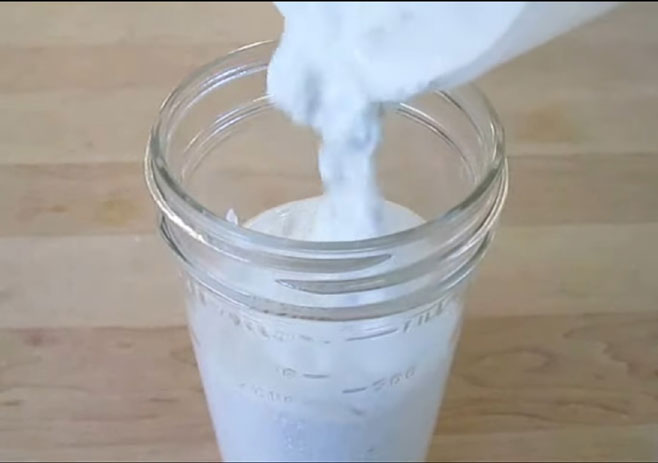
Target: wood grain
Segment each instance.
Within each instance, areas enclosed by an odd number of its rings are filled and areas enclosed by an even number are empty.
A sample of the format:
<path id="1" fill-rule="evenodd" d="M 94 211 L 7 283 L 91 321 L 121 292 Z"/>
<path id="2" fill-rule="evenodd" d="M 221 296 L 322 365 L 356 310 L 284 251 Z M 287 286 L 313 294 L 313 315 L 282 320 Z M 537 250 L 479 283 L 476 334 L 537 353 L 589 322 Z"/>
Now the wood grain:
<path id="1" fill-rule="evenodd" d="M 641 226 L 613 226 L 503 227 L 499 232 L 476 277 L 467 303 L 470 316 L 483 316 L 565 314 L 624 313 L 654 311 L 658 310 L 658 294 L 655 283 L 658 266 L 658 255 L 654 244 L 658 226 L 654 224 Z"/>
<path id="2" fill-rule="evenodd" d="M 0 196 L 0 215 L 4 216 L 0 228 L 0 236 L 53 236 L 69 235 L 143 233 L 152 231 L 154 222 L 153 207 L 145 186 L 142 164 L 129 162 L 95 163 L 15 164 L 0 165 L 0 181 L 4 194 Z M 503 224 L 527 226 L 573 224 L 658 223 L 658 183 L 655 175 L 658 170 L 658 155 L 649 154 L 633 155 L 618 155 L 530 156 L 510 159 L 512 181 L 507 205 L 503 215 Z M 268 189 L 301 180 L 291 174 L 288 181 L 285 172 L 270 178 L 261 176 L 262 167 L 235 169 L 241 181 L 258 182 L 265 201 Z M 317 180 L 309 179 L 311 185 Z"/>
<path id="3" fill-rule="evenodd" d="M 163 243 L 155 236 L 122 235 L 118 236 L 68 237 L 39 239 L 29 238 L 0 239 L 0 310 L 3 315 L 0 320 L 0 327 L 53 327 L 162 326 L 181 325 L 185 322 L 181 283 L 177 277 L 174 260 Z"/>
<path id="4" fill-rule="evenodd" d="M 0 183 L 5 193 L 0 198 L 0 212 L 4 217 L 0 230 L 0 234 L 7 236 L 24 236 L 86 234 L 106 234 L 152 232 L 155 220 L 152 206 L 147 195 L 142 166 L 136 163 L 106 163 L 102 164 L 24 165 L 0 166 Z"/>
<path id="5" fill-rule="evenodd" d="M 139 330 L 117 329 L 5 330 L 0 336 L 3 355 L 0 378 L 0 460 L 35 459 L 58 460 L 69 458 L 83 460 L 148 459 L 153 457 L 188 459 L 216 458 L 216 450 L 193 356 L 185 329 Z"/>
<path id="6" fill-rule="evenodd" d="M 473 320 L 465 329 L 450 383 L 451 394 L 443 409 L 439 432 L 452 433 L 528 431 L 575 425 L 613 425 L 652 424 L 658 417 L 658 377 L 655 372 L 658 361 L 658 321 L 652 312 L 640 314 L 540 316 Z"/>
<path id="7" fill-rule="evenodd" d="M 439 434 L 434 438 L 430 452 L 431 461 L 489 461 L 493 462 L 562 461 L 655 461 L 658 451 L 658 443 L 656 439 L 658 429 L 657 425 L 641 425 L 639 426 L 593 426 L 571 427 L 567 430 L 526 432 L 522 433 L 498 433 L 455 435 Z"/>
<path id="8" fill-rule="evenodd" d="M 0 4 L 0 249 L 0 460 L 148 460 L 163 461 L 216 460 L 218 456 L 184 322 L 182 291 L 173 259 L 154 232 L 154 210 L 144 185 L 141 162 L 148 133 L 162 98 L 192 69 L 241 45 L 278 36 L 282 22 L 270 2 L 160 3 L 7 3 Z M 478 81 L 493 102 L 506 127 L 511 171 L 510 195 L 502 226 L 470 292 L 467 321 L 429 459 L 439 461 L 655 461 L 658 457 L 658 249 L 658 59 L 658 5 L 633 3 L 503 66 Z M 259 165 L 235 174 L 257 177 Z"/>
<path id="9" fill-rule="evenodd" d="M 252 2 L 245 4 L 238 2 L 169 2 L 165 4 L 134 2 L 118 3 L 112 2 L 99 2 L 94 5 L 66 2 L 49 2 L 36 8 L 27 8 L 19 2 L 6 2 L 3 6 L 3 23 L 8 27 L 0 29 L 0 44 L 16 47 L 73 45 L 77 47 L 84 46 L 121 43 L 126 44 L 152 43 L 161 45 L 170 44 L 216 44 L 220 46 L 233 42 L 243 43 L 271 38 L 280 32 L 281 22 L 274 6 L 269 2 Z M 31 27 L 17 27 L 20 23 L 29 21 Z"/>

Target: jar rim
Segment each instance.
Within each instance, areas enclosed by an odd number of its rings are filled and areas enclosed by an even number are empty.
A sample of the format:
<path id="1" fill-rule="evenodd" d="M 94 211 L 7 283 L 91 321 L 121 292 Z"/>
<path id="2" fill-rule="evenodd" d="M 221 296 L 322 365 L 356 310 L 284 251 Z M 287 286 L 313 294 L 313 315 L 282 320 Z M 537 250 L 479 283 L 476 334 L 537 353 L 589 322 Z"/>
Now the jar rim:
<path id="1" fill-rule="evenodd" d="M 160 211 L 171 221 L 195 239 L 211 247 L 213 240 L 227 241 L 238 246 L 247 245 L 268 251 L 273 254 L 296 252 L 317 256 L 342 254 L 383 249 L 412 242 L 435 233 L 447 224 L 460 219 L 503 177 L 499 200 L 493 206 L 501 209 L 507 190 L 507 169 L 504 151 L 504 133 L 496 113 L 489 101 L 477 87 L 471 84 L 441 93 L 451 99 L 453 104 L 460 106 L 457 100 L 466 98 L 484 109 L 492 138 L 492 151 L 487 160 L 488 164 L 486 171 L 477 185 L 458 203 L 440 215 L 412 228 L 382 236 L 352 241 L 319 242 L 296 240 L 267 234 L 237 225 L 214 213 L 193 197 L 171 171 L 166 159 L 167 126 L 166 122 L 176 114 L 182 100 L 190 88 L 213 77 L 223 80 L 217 73 L 227 61 L 239 55 L 259 49 L 276 47 L 277 40 L 268 40 L 250 44 L 237 49 L 199 68 L 182 81 L 168 96 L 161 106 L 158 117 L 151 131 L 145 155 L 145 175 L 148 188 Z M 234 76 L 223 76 L 224 80 Z M 492 215 L 497 216 L 498 210 Z"/>

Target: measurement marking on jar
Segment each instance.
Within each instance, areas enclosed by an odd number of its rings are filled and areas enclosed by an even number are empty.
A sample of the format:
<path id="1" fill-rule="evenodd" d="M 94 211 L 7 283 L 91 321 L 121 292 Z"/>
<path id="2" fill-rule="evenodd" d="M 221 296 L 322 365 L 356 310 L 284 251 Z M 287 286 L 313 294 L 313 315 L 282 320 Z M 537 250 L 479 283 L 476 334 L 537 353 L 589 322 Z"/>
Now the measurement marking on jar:
<path id="1" fill-rule="evenodd" d="M 288 368 L 279 368 L 280 374 L 285 377 L 288 378 L 294 378 L 297 374 L 297 373 L 294 369 Z"/>
<path id="2" fill-rule="evenodd" d="M 331 376 L 329 374 L 311 373 L 301 373 L 291 368 L 287 367 L 278 367 L 277 370 L 280 374 L 286 378 L 291 378 L 302 377 L 307 379 L 318 380 L 327 379 Z"/>
<path id="3" fill-rule="evenodd" d="M 239 388 L 245 392 L 254 396 L 260 399 L 272 402 L 281 403 L 291 403 L 293 400 L 292 396 L 286 395 L 272 390 L 252 384 L 244 383 L 239 384 Z"/>
<path id="4" fill-rule="evenodd" d="M 317 379 L 317 380 L 321 379 L 325 379 L 329 378 L 329 375 L 327 374 L 303 374 L 302 376 L 308 379 Z"/>
<path id="5" fill-rule="evenodd" d="M 369 388 L 367 387 L 360 387 L 356 388 L 345 389 L 341 392 L 344 394 L 349 394 L 361 392 L 365 391 Z"/>
<path id="6" fill-rule="evenodd" d="M 416 373 L 416 366 L 411 366 L 406 371 L 393 374 L 388 377 L 382 378 L 372 383 L 368 386 L 351 388 L 342 390 L 342 394 L 349 394 L 367 391 L 367 390 L 380 391 L 386 388 L 396 387 L 399 384 L 413 377 Z"/>
<path id="7" fill-rule="evenodd" d="M 443 304 L 444 303 L 440 302 L 431 308 L 421 313 L 406 321 L 403 326 L 402 331 L 405 333 L 414 328 L 419 327 L 426 324 L 432 320 L 443 312 Z"/>
<path id="8" fill-rule="evenodd" d="M 371 339 L 388 335 L 395 333 L 400 330 L 397 328 L 393 328 L 382 331 L 365 335 L 347 338 L 346 341 L 358 341 L 362 340 Z"/>

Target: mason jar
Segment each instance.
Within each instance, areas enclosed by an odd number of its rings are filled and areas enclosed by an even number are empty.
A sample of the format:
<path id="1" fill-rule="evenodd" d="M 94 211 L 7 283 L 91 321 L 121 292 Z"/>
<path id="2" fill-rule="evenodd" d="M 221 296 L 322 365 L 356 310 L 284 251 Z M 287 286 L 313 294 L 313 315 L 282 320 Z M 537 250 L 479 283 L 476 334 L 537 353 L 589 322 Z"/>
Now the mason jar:
<path id="1" fill-rule="evenodd" d="M 264 233 L 258 223 L 285 213 L 285 205 L 321 197 L 322 188 L 317 169 L 318 140 L 311 130 L 294 125 L 269 103 L 266 93 L 266 71 L 277 43 L 265 42 L 244 47 L 198 70 L 178 87 L 163 104 L 150 136 L 145 163 L 147 184 L 160 212 L 159 230 L 178 260 L 185 285 L 188 325 L 221 454 L 228 461 L 422 461 L 428 449 L 461 325 L 465 288 L 491 240 L 507 192 L 507 174 L 502 131 L 494 112 L 484 97 L 471 86 L 449 91 L 429 91 L 411 101 L 387 105 L 383 111 L 383 136 L 377 155 L 377 179 L 381 193 L 391 207 L 415 217 L 415 225 L 387 236 L 347 242 L 312 242 L 286 238 L 285 226 L 275 234 Z"/>

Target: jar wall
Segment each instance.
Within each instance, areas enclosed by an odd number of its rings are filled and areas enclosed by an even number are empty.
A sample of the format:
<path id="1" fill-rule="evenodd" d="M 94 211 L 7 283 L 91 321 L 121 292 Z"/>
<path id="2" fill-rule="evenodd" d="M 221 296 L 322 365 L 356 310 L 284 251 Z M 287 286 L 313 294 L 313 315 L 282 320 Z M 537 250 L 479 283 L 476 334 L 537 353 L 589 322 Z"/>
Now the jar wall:
<path id="1" fill-rule="evenodd" d="M 463 285 L 440 300 L 421 308 L 377 319 L 328 323 L 324 321 L 286 319 L 254 311 L 246 311 L 215 294 L 192 279 L 187 279 L 188 321 L 211 415 L 224 460 L 230 461 L 421 461 L 429 445 L 460 330 L 463 310 Z"/>
<path id="2" fill-rule="evenodd" d="M 465 286 L 489 244 L 506 195 L 507 175 L 499 126 L 485 99 L 475 90 L 466 88 L 451 92 L 431 92 L 405 104 L 390 105 L 385 112 L 383 141 L 378 153 L 378 182 L 386 199 L 409 209 L 426 221 L 417 227 L 384 237 L 345 243 L 312 243 L 265 235 L 238 225 L 277 205 L 322 194 L 317 167 L 317 138 L 306 129 L 294 126 L 267 104 L 264 73 L 275 44 L 261 44 L 241 50 L 200 70 L 174 91 L 162 109 L 150 139 L 146 162 L 147 183 L 161 213 L 160 232 L 181 262 L 187 289 L 188 324 L 222 456 L 229 461 L 421 461 L 428 447 L 461 326 Z"/>

